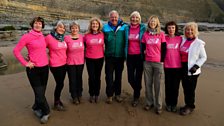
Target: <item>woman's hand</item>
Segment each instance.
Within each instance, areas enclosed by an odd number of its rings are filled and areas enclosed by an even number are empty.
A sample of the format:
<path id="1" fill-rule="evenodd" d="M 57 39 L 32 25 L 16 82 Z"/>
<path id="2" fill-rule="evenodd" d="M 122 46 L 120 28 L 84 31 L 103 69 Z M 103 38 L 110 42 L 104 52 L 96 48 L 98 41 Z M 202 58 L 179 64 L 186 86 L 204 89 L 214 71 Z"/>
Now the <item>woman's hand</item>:
<path id="1" fill-rule="evenodd" d="M 29 61 L 26 66 L 27 67 L 31 68 L 30 69 L 34 68 L 34 63 L 33 63 L 30 61 Z"/>

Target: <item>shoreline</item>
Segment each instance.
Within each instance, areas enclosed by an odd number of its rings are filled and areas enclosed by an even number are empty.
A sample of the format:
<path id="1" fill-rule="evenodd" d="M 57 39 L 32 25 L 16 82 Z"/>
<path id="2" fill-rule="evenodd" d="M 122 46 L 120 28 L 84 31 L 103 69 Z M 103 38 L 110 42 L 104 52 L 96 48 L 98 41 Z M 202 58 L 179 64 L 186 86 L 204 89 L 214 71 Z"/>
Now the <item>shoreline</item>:
<path id="1" fill-rule="evenodd" d="M 63 89 L 61 98 L 68 110 L 64 112 L 60 112 L 52 110 L 54 93 L 55 82 L 51 72 L 49 72 L 48 87 L 47 85 L 46 97 L 50 107 L 51 107 L 51 117 L 46 126 L 59 126 L 63 125 L 68 126 L 75 126 L 73 125 L 85 126 L 158 126 L 223 126 L 224 122 L 222 113 L 224 113 L 223 107 L 224 103 L 223 99 L 224 95 L 223 77 L 224 73 L 223 65 L 224 61 L 223 49 L 224 45 L 223 40 L 224 32 L 218 32 L 204 33 L 200 33 L 199 38 L 206 42 L 206 51 L 208 56 L 208 60 L 202 69 L 202 73 L 199 78 L 196 93 L 196 108 L 194 112 L 188 116 L 182 116 L 177 113 L 166 112 L 165 108 L 165 103 L 163 100 L 163 113 L 160 115 L 155 114 L 154 110 L 146 111 L 143 110 L 145 93 L 144 76 L 142 80 L 142 86 L 140 104 L 135 108 L 131 106 L 132 96 L 133 91 L 127 80 L 127 74 L 126 63 L 124 68 L 122 80 L 122 92 L 121 96 L 124 98 L 124 102 L 120 103 L 114 102 L 110 105 L 105 103 L 106 97 L 105 91 L 106 87 L 105 78 L 105 72 L 103 67 L 101 78 L 100 100 L 98 104 L 92 104 L 88 102 L 89 95 L 88 90 L 88 76 L 86 66 L 84 67 L 83 76 L 83 102 L 79 105 L 72 104 L 69 92 L 68 83 L 68 79 L 66 76 L 64 89 Z M 40 126 L 39 120 L 34 115 L 31 109 L 34 101 L 34 96 L 25 71 L 17 73 L 4 75 L 0 76 L 0 93 L 1 91 L 0 100 L 1 98 L 0 110 L 2 114 L 0 114 L 0 121 L 2 126 Z M 7 47 L 1 47 L 0 51 L 6 58 L 13 57 L 12 51 L 14 44 Z M 178 104 L 178 108 L 184 105 L 183 91 L 180 83 L 180 86 Z M 164 101 L 164 83 L 162 80 L 163 99 Z"/>

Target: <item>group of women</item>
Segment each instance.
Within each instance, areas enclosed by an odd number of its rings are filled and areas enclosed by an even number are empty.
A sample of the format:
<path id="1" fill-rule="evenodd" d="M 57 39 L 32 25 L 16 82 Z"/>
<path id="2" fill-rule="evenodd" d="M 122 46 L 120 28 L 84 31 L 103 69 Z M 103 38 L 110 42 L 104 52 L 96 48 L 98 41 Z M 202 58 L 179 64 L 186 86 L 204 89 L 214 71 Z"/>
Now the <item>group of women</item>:
<path id="1" fill-rule="evenodd" d="M 130 15 L 130 24 L 125 25 L 123 37 L 125 38 L 124 53 L 125 59 L 126 57 L 128 80 L 134 91 L 132 105 L 134 107 L 138 106 L 142 84 L 142 76 L 144 71 L 145 89 L 145 110 L 149 110 L 154 107 L 157 114 L 162 114 L 161 77 L 165 70 L 165 94 L 166 110 L 170 112 L 176 112 L 177 108 L 178 94 L 180 81 L 182 81 L 185 101 L 185 106 L 180 108 L 180 115 L 188 115 L 195 109 L 195 92 L 197 81 L 201 71 L 200 69 L 207 57 L 204 46 L 205 44 L 202 40 L 198 39 L 198 25 L 194 22 L 187 23 L 184 28 L 184 37 L 178 36 L 178 28 L 175 22 L 171 21 L 166 24 L 165 29 L 166 36 L 161 30 L 160 23 L 157 16 L 151 16 L 148 21 L 146 27 L 141 21 L 141 17 L 139 12 L 135 11 Z M 89 77 L 88 81 L 89 87 L 90 103 L 98 102 L 99 100 L 101 81 L 101 73 L 104 62 L 104 47 L 108 39 L 102 31 L 102 24 L 98 18 L 92 18 L 89 23 L 88 31 L 83 35 L 79 33 L 80 27 L 77 22 L 72 22 L 69 27 L 72 34 L 65 35 L 66 27 L 62 21 L 59 21 L 51 32 L 46 37 L 42 34 L 42 30 L 45 26 L 44 19 L 36 16 L 30 24 L 32 28 L 29 32 L 23 35 L 16 46 L 13 51 L 16 58 L 26 67 L 26 71 L 29 81 L 34 92 L 35 98 L 34 104 L 32 108 L 35 114 L 40 120 L 41 123 L 47 123 L 50 114 L 50 110 L 45 95 L 48 78 L 49 67 L 52 73 L 56 83 L 54 94 L 54 109 L 64 112 L 65 108 L 60 98 L 62 90 L 64 86 L 64 80 L 67 72 L 69 81 L 69 90 L 73 103 L 77 105 L 80 104 L 83 90 L 82 81 L 82 75 L 85 62 L 86 64 Z M 25 46 L 28 51 L 28 55 L 25 59 L 20 52 Z M 108 97 L 107 102 L 112 103 L 112 97 Z M 110 27 L 116 31 L 116 27 Z M 117 97 L 116 97 L 119 102 L 122 100 Z M 111 12 L 109 16 L 113 15 Z M 47 47 L 48 53 L 46 51 Z"/>

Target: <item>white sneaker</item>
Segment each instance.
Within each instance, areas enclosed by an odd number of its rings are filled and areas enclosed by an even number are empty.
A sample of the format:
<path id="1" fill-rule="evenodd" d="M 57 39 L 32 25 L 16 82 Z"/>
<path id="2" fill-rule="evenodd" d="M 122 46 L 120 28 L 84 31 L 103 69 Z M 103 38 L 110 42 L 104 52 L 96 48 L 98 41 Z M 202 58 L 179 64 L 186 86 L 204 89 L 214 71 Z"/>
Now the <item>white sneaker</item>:
<path id="1" fill-rule="evenodd" d="M 49 114 L 47 115 L 42 116 L 42 118 L 40 120 L 41 124 L 46 124 L 48 122 L 50 115 Z"/>
<path id="2" fill-rule="evenodd" d="M 33 110 L 34 114 L 39 118 L 43 117 L 42 116 L 42 112 L 39 108 L 38 110 Z"/>

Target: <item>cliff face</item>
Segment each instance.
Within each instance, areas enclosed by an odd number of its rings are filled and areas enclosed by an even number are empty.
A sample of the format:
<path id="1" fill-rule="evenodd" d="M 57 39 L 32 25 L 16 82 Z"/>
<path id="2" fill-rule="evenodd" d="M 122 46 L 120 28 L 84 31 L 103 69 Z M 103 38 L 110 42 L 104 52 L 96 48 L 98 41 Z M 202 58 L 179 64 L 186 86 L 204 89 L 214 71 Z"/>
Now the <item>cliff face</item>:
<path id="1" fill-rule="evenodd" d="M 198 21 L 209 22 L 224 23 L 224 12 L 223 10 L 224 0 L 186 0 L 182 1 L 178 0 L 138 0 L 136 3 L 136 0 L 0 0 L 0 23 L 19 24 L 27 23 L 35 16 L 41 16 L 45 18 L 49 22 L 53 21 L 56 19 L 68 19 L 89 18 L 95 16 L 99 17 L 103 19 L 107 20 L 108 12 L 114 9 L 118 11 L 124 20 L 128 20 L 130 13 L 136 10 L 140 12 L 144 22 L 147 21 L 148 17 L 153 14 L 159 16 L 162 22 L 173 20 L 179 22 Z"/>

